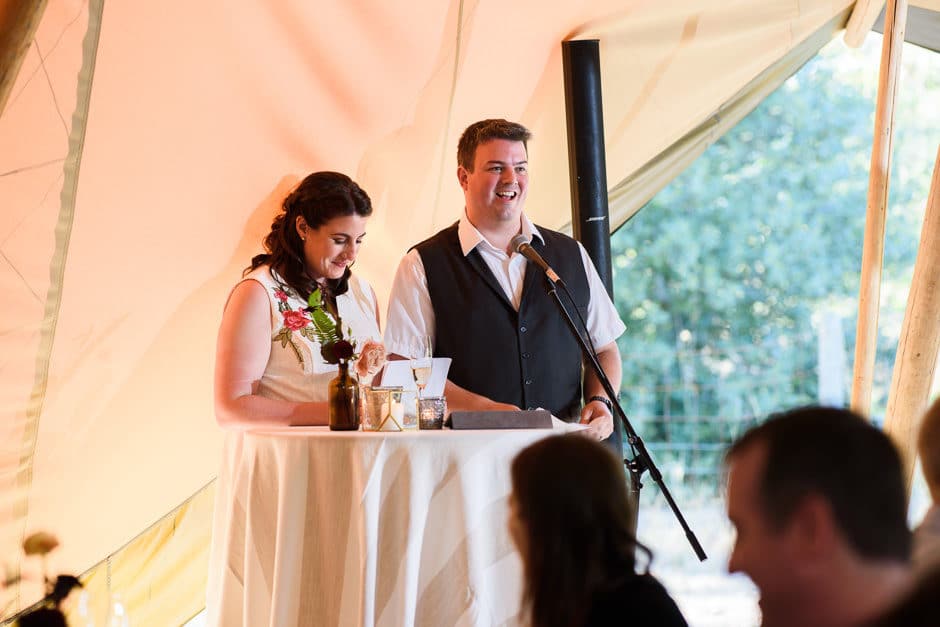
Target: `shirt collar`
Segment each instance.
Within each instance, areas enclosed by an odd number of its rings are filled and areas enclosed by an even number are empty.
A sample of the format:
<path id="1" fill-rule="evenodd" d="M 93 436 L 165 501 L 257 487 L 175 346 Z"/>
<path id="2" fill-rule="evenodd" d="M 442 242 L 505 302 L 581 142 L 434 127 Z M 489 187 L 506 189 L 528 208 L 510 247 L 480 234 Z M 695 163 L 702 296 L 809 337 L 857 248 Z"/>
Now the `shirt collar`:
<path id="1" fill-rule="evenodd" d="M 458 225 L 458 236 L 463 255 L 466 256 L 479 245 L 483 244 L 497 250 L 473 225 L 469 220 L 464 212 L 461 216 Z M 521 216 L 521 233 L 529 239 L 536 238 L 544 244 L 544 239 L 536 227 L 524 213 Z"/>

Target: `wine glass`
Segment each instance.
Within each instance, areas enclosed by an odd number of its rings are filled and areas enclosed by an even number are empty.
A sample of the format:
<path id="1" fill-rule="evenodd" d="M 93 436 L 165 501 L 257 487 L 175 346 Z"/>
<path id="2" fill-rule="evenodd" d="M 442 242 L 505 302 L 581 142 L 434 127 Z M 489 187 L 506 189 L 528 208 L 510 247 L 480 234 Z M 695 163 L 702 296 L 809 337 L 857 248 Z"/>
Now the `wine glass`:
<path id="1" fill-rule="evenodd" d="M 411 368 L 415 383 L 418 390 L 418 398 L 421 399 L 421 394 L 428 382 L 432 373 L 433 359 L 432 361 L 433 354 L 430 337 L 425 335 L 424 339 L 423 354 L 411 360 Z"/>

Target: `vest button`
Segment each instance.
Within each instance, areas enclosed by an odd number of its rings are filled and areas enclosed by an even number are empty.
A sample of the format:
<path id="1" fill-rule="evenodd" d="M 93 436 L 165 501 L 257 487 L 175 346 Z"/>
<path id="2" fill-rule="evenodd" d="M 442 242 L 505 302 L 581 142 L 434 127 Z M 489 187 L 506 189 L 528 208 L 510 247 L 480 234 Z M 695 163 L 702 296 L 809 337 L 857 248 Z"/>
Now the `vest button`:
<path id="1" fill-rule="evenodd" d="M 525 333 L 527 329 L 525 326 L 521 326 L 520 328 L 520 332 L 522 333 Z"/>
<path id="2" fill-rule="evenodd" d="M 526 381 L 525 379 L 525 385 L 530 385 L 532 384 L 532 380 L 531 379 L 527 379 Z"/>
<path id="3" fill-rule="evenodd" d="M 528 409 L 526 410 L 533 411 L 536 409 L 534 406 L 530 406 L 526 408 Z"/>
<path id="4" fill-rule="evenodd" d="M 523 359 L 527 359 L 529 357 L 529 353 L 527 352 L 523 352 L 521 356 Z"/>

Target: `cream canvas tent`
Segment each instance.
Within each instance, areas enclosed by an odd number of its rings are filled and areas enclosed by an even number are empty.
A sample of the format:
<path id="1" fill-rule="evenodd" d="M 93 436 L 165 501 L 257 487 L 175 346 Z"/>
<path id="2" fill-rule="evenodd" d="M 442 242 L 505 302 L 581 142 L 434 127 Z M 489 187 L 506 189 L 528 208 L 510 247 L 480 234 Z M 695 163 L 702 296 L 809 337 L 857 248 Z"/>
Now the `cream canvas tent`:
<path id="1" fill-rule="evenodd" d="M 571 219 L 560 41 L 596 37 L 601 43 L 612 226 L 617 226 L 845 26 L 856 3 L 843 0 L 598 0 L 558 3 L 482 0 L 388 2 L 360 1 L 121 2 L 49 0 L 29 10 L 38 22 L 15 76 L 3 73 L 10 80 L 0 123 L 0 492 L 0 560 L 35 577 L 35 568 L 18 550 L 25 534 L 40 529 L 55 533 L 62 543 L 52 566 L 60 572 L 88 573 L 94 599 L 120 593 L 135 625 L 178 625 L 202 608 L 215 472 L 222 443 L 211 402 L 215 334 L 226 295 L 253 254 L 286 190 L 305 172 L 329 168 L 349 173 L 369 191 L 377 208 L 357 269 L 385 299 L 394 265 L 410 243 L 455 220 L 462 205 L 454 175 L 456 138 L 468 123 L 487 116 L 517 119 L 535 131 L 530 150 L 533 178 L 528 207 L 535 221 L 564 230 Z M 25 581 L 2 592 L 7 614 L 38 599 L 40 586 Z M 864 34 L 881 7 L 861 2 L 855 20 Z M 3 2 L 0 8 L 12 16 L 27 3 Z M 937 1 L 920 0 L 916 4 L 937 10 Z"/>

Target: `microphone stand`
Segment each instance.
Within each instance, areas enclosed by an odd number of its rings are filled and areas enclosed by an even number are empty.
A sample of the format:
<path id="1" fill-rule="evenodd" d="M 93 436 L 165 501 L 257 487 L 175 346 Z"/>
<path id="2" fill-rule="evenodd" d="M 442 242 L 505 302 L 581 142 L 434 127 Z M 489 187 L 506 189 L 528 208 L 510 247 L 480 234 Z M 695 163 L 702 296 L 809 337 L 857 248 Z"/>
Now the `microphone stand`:
<path id="1" fill-rule="evenodd" d="M 639 502 L 639 492 L 642 487 L 641 478 L 644 471 L 649 471 L 651 477 L 655 481 L 685 533 L 686 537 L 700 561 L 706 560 L 707 556 L 697 538 L 679 509 L 663 480 L 662 475 L 647 450 L 643 441 L 636 432 L 622 408 L 610 382 L 600 365 L 596 355 L 579 331 L 567 309 L 561 300 L 557 291 L 557 284 L 565 285 L 562 280 L 556 281 L 548 280 L 550 293 L 558 306 L 569 328 L 578 341 L 584 356 L 590 364 L 612 403 L 615 413 L 621 420 L 627 442 L 635 452 L 634 459 L 623 460 L 631 476 L 631 480 Z"/>

